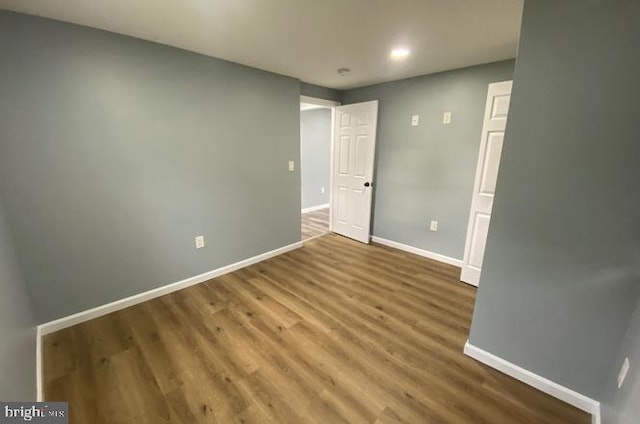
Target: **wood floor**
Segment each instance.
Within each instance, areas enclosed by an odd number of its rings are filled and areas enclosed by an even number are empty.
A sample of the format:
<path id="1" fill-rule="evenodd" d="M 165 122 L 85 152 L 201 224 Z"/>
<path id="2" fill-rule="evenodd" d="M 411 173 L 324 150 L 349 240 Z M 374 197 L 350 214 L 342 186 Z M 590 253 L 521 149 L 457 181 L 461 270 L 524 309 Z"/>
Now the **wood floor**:
<path id="1" fill-rule="evenodd" d="M 301 225 L 302 241 L 306 240 L 325 234 L 329 231 L 329 208 L 301 214 Z"/>
<path id="2" fill-rule="evenodd" d="M 72 424 L 239 423 L 510 423 L 590 423 L 589 416 L 461 354 L 468 332 L 476 290 L 459 282 L 459 269 L 382 246 L 366 246 L 332 234 L 306 242 L 305 247 L 210 281 L 49 335 L 44 340 L 45 391 L 47 401 L 69 401 Z"/>

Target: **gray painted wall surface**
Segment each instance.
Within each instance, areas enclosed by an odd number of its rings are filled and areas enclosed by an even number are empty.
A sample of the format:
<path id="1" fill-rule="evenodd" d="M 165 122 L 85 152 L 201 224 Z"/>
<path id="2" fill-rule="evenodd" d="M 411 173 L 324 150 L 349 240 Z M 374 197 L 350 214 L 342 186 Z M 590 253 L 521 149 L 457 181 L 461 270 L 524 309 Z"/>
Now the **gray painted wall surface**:
<path id="1" fill-rule="evenodd" d="M 300 172 L 288 172 L 287 160 L 299 161 L 299 81 L 289 78 L 157 44 L 84 27 L 2 11 L 0 25 L 0 189 L 23 272 L 40 322 L 54 319 L 202 273 L 300 240 Z M 195 251 L 194 236 L 205 235 L 207 248 Z"/>
<path id="2" fill-rule="evenodd" d="M 488 83 L 512 79 L 514 61 L 510 60 L 345 91 L 344 104 L 373 100 L 379 100 L 373 221 L 373 235 L 388 239 L 462 260 L 481 134 Z M 441 124 L 444 111 L 452 111 L 452 123 L 447 125 Z M 439 232 L 428 231 L 431 218 L 439 221 Z M 411 127 L 411 117 L 414 113 L 420 115 L 420 125 Z"/>
<path id="3" fill-rule="evenodd" d="M 640 61 L 634 53 L 640 44 L 640 3 L 628 1 L 573 1 L 537 0 L 526 2 L 509 116 L 494 207 L 470 337 L 473 344 L 535 373 L 589 396 L 599 399 L 638 297 L 640 268 L 640 165 L 640 103 L 637 96 Z"/>
<path id="4" fill-rule="evenodd" d="M 300 82 L 300 91 L 301 95 L 335 101 L 341 102 L 342 98 L 343 92 L 339 90 L 328 88 L 304 82 Z"/>
<path id="5" fill-rule="evenodd" d="M 0 348 L 0 401 L 31 401 L 36 399 L 36 346 L 35 319 L 24 282 L 20 272 L 10 232 L 6 222 L 2 205 L 0 204 Z"/>
<path id="6" fill-rule="evenodd" d="M 331 109 L 315 109 L 314 110 L 302 111 L 300 115 L 301 123 L 301 161 L 302 209 L 329 203 L 330 183 L 331 139 Z M 325 192 L 321 194 L 321 187 L 325 187 Z"/>
<path id="7" fill-rule="evenodd" d="M 609 380 L 602 399 L 602 415 L 604 424 L 637 424 L 640 420 L 640 302 L 638 302 L 623 342 L 609 375 Z M 629 358 L 631 366 L 624 383 L 620 389 L 617 388 L 617 379 L 619 371 L 625 357 Z"/>

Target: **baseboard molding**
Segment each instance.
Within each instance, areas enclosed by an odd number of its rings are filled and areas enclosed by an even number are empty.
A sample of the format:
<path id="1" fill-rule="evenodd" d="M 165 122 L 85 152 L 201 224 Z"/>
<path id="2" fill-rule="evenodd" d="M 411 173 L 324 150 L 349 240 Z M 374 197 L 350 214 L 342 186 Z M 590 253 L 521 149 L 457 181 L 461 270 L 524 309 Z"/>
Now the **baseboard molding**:
<path id="1" fill-rule="evenodd" d="M 425 250 L 404 244 L 379 237 L 373 235 L 371 239 L 374 242 L 391 247 L 411 253 L 451 265 L 458 267 L 462 267 L 463 261 L 459 259 L 453 258 L 433 252 Z"/>
<path id="2" fill-rule="evenodd" d="M 592 420 L 593 424 L 600 424 L 600 402 L 579 393 L 536 374 L 501 358 L 471 344 L 467 341 L 464 347 L 464 354 L 475 359 L 480 362 L 514 378 L 543 392 L 588 413 L 592 415 Z"/>
<path id="3" fill-rule="evenodd" d="M 211 279 L 237 270 L 304 246 L 302 242 L 297 242 L 286 246 L 213 270 L 173 283 L 138 294 L 103 305 L 39 325 L 37 330 L 39 339 L 43 336 L 104 315 L 156 298 Z"/>
<path id="4" fill-rule="evenodd" d="M 323 209 L 326 209 L 330 207 L 330 204 L 328 203 L 324 204 L 311 207 L 301 209 L 301 212 L 302 214 L 311 212 Z"/>

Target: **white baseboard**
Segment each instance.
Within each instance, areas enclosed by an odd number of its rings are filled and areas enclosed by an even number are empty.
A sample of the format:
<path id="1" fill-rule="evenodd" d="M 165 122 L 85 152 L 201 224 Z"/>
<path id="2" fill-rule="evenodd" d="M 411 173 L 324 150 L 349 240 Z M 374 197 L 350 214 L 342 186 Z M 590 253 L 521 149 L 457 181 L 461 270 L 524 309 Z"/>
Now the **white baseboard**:
<path id="1" fill-rule="evenodd" d="M 302 214 L 311 212 L 323 209 L 326 209 L 330 207 L 330 204 L 328 203 L 324 204 L 301 209 L 301 212 Z"/>
<path id="2" fill-rule="evenodd" d="M 39 325 L 37 330 L 39 335 L 39 340 L 43 336 L 104 315 L 135 305 L 190 286 L 204 282 L 211 279 L 237 270 L 298 248 L 303 246 L 303 242 L 297 242 L 217 269 L 216 269 L 173 283 L 122 299 L 49 322 L 45 323 Z"/>
<path id="3" fill-rule="evenodd" d="M 527 370 L 473 345 L 467 341 L 464 347 L 464 354 L 473 358 L 484 364 L 489 366 L 522 382 L 571 405 L 592 415 L 592 420 L 593 424 L 600 424 L 600 402 L 588 397 Z"/>
<path id="4" fill-rule="evenodd" d="M 462 267 L 463 261 L 459 259 L 453 258 L 433 252 L 425 250 L 404 244 L 375 236 L 372 236 L 372 241 L 377 243 L 398 249 L 434 260 L 452 265 L 458 267 Z"/>

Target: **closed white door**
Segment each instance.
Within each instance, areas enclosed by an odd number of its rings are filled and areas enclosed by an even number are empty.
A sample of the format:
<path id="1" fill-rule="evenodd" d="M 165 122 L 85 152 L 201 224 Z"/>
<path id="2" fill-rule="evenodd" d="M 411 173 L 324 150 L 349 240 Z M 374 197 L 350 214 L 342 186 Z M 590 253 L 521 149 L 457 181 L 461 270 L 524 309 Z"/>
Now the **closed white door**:
<path id="1" fill-rule="evenodd" d="M 332 166 L 331 231 L 368 244 L 370 240 L 370 227 L 372 195 L 378 103 L 377 100 L 361 103 L 335 107 L 335 129 Z"/>
<path id="2" fill-rule="evenodd" d="M 477 167 L 474 185 L 471 209 L 468 227 L 464 257 L 461 276 L 462 281 L 477 286 L 479 282 L 493 204 L 496 184 L 498 174 L 512 87 L 512 80 L 489 85 Z"/>

